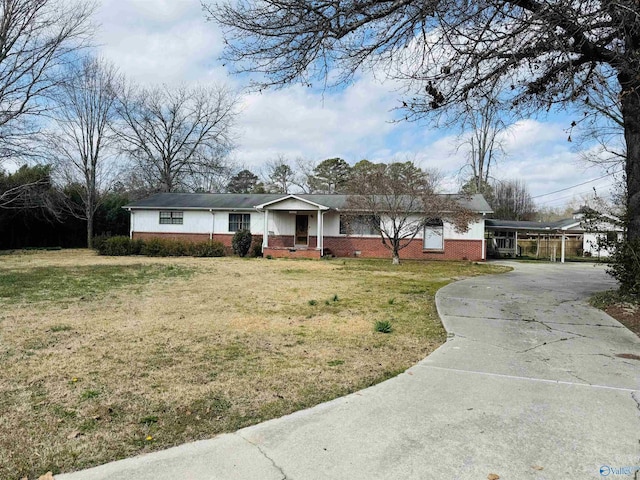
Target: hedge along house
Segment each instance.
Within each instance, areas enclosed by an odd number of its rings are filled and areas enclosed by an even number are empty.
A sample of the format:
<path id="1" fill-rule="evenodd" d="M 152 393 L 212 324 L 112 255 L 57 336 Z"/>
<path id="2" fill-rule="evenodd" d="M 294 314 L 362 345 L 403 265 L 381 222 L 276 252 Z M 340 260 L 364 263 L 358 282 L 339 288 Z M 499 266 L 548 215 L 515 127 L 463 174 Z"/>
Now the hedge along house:
<path id="1" fill-rule="evenodd" d="M 131 215 L 130 236 L 135 239 L 166 238 L 190 241 L 217 240 L 230 247 L 234 233 L 245 228 L 261 241 L 263 254 L 279 257 L 319 258 L 326 254 L 342 257 L 355 257 L 386 258 L 391 253 L 382 243 L 381 238 L 370 221 L 385 221 L 362 211 L 355 215 L 347 211 L 348 195 L 282 194 L 202 194 L 160 193 L 125 206 Z M 485 256 L 484 215 L 492 211 L 482 195 L 466 196 L 453 196 L 460 206 L 476 214 L 466 232 L 457 232 L 453 224 L 444 219 L 429 222 L 400 254 L 403 259 L 483 260 Z"/>

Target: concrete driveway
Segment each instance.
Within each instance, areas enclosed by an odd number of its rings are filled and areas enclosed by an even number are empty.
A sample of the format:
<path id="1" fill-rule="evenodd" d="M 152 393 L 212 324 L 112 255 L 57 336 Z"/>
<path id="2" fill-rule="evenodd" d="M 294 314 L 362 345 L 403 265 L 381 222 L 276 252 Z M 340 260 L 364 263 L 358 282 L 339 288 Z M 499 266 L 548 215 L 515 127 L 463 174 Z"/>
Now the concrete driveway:
<path id="1" fill-rule="evenodd" d="M 640 354 L 640 340 L 616 321 L 584 303 L 589 294 L 615 286 L 602 267 L 582 264 L 548 265 L 518 264 L 515 271 L 504 275 L 474 278 L 452 284 L 437 292 L 437 306 L 450 340 L 426 359 L 394 379 L 335 401 L 226 435 L 56 478 L 61 480 L 180 479 L 304 480 L 311 479 L 487 479 L 491 473 L 505 479 L 640 478 L 633 469 L 640 469 L 640 361 L 616 356 L 620 354 Z"/>

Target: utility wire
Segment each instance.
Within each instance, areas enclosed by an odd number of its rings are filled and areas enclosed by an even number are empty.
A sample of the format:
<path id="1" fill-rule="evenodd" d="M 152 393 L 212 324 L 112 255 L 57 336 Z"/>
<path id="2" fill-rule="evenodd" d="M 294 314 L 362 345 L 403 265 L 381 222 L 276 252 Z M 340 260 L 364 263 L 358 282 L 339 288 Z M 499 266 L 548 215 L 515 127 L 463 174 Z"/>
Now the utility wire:
<path id="1" fill-rule="evenodd" d="M 587 195 L 593 193 L 593 189 L 588 190 L 583 190 L 567 194 L 557 197 L 535 202 L 539 205 L 543 205 L 552 203 L 577 196 L 582 195 Z M 614 183 L 607 183 L 599 185 L 593 187 L 601 190 L 605 189 L 614 185 Z M 598 195 L 601 197 L 604 195 Z"/>
<path id="2" fill-rule="evenodd" d="M 613 175 L 622 171 L 620 170 L 610 173 L 606 174 L 600 177 L 583 182 L 575 185 L 558 190 L 549 193 L 538 195 L 532 197 L 533 199 L 542 197 L 562 192 L 568 190 L 602 179 Z"/>

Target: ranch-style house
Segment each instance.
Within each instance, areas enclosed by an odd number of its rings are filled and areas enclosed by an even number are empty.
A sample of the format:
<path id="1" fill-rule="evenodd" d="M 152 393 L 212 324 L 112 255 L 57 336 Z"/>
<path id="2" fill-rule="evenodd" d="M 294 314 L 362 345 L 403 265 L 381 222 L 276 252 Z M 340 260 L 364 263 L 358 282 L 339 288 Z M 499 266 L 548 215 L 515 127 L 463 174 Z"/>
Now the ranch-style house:
<path id="1" fill-rule="evenodd" d="M 390 256 L 379 235 L 372 226 L 372 221 L 384 221 L 384 217 L 376 218 L 368 212 L 357 212 L 357 216 L 347 210 L 348 195 L 290 194 L 220 194 L 160 193 L 124 206 L 131 213 L 130 236 L 135 239 L 147 239 L 155 237 L 195 241 L 217 240 L 229 247 L 235 232 L 245 228 L 261 240 L 263 254 L 278 257 L 320 258 L 327 253 L 338 257 L 364 257 L 381 258 Z M 481 194 L 467 196 L 453 195 L 453 199 L 462 207 L 476 214 L 465 232 L 457 231 L 444 215 L 439 219 L 428 223 L 399 255 L 405 259 L 481 260 L 485 259 L 485 215 L 493 212 Z M 416 212 L 416 217 L 424 216 L 424 212 Z"/>

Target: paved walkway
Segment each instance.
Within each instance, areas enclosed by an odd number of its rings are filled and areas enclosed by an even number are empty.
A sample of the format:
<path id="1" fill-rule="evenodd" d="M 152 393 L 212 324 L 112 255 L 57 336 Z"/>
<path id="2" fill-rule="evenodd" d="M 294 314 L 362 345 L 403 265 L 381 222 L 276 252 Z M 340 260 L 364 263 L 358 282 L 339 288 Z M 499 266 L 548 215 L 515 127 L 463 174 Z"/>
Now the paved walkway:
<path id="1" fill-rule="evenodd" d="M 640 354 L 640 340 L 610 317 L 586 305 L 585 298 L 594 292 L 614 287 L 603 268 L 582 264 L 548 265 L 517 264 L 515 271 L 504 275 L 474 278 L 452 284 L 438 291 L 437 306 L 451 339 L 433 354 L 400 376 L 368 389 L 316 407 L 229 434 L 55 478 L 59 480 L 137 479 L 224 480 L 398 479 L 485 479 L 492 473 L 506 479 L 569 479 L 602 478 L 600 468 L 640 467 L 640 361 L 621 358 L 617 354 Z M 613 475 L 609 478 L 637 478 Z"/>

